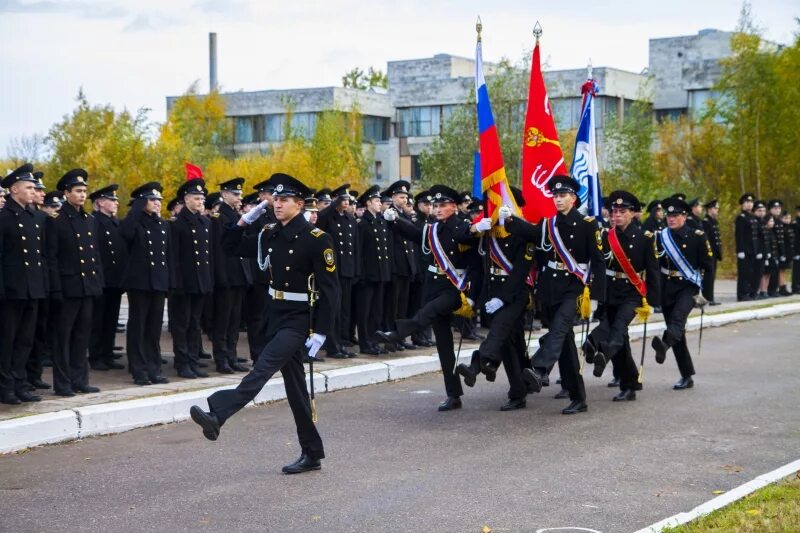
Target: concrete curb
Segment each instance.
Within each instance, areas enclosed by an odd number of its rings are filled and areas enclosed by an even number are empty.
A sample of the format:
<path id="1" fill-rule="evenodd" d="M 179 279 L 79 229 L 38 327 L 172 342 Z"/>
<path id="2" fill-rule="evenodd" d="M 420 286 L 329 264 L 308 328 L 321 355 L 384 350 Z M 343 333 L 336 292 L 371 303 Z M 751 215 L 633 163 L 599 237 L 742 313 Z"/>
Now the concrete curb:
<path id="1" fill-rule="evenodd" d="M 682 525 L 729 505 L 768 485 L 776 482 L 800 471 L 800 460 L 796 460 L 775 470 L 762 475 L 698 506 L 688 512 L 679 513 L 656 523 L 639 530 L 635 533 L 659 533 L 665 529 Z"/>
<path id="2" fill-rule="evenodd" d="M 196 404 L 207 410 L 206 398 L 215 391 L 234 388 L 236 384 L 132 400 L 88 406 L 7 420 L 0 422 L 0 455 L 36 446 L 61 442 L 97 435 L 118 433 L 141 427 L 182 421 L 187 419 L 189 408 Z M 438 355 L 433 353 L 382 362 L 378 362 L 314 373 L 315 391 L 319 394 L 407 378 L 440 370 Z M 704 327 L 718 327 L 742 321 L 781 317 L 800 312 L 800 302 L 780 304 L 753 310 L 742 310 L 712 315 L 704 318 Z M 273 378 L 247 407 L 286 399 L 282 378 Z M 664 331 L 664 321 L 648 324 L 648 336 Z M 700 317 L 692 317 L 687 322 L 687 331 L 699 330 Z M 643 325 L 630 327 L 630 339 L 642 338 Z M 458 362 L 468 362 L 472 351 L 462 350 Z M 538 338 L 529 343 L 533 349 L 538 346 Z M 311 380 L 307 374 L 307 383 Z"/>

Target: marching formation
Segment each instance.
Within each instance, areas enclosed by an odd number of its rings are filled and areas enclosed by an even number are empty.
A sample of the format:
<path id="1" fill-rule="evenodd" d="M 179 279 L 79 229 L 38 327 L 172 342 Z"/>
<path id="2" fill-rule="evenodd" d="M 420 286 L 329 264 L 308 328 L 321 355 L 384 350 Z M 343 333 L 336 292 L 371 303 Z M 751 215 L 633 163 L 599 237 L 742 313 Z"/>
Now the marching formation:
<path id="1" fill-rule="evenodd" d="M 645 354 L 635 361 L 627 330 L 637 315 L 645 324 L 653 311 L 663 313 L 667 329 L 650 343 L 657 364 L 672 350 L 681 376 L 674 389 L 692 388 L 695 371 L 685 336 L 686 318 L 695 306 L 715 305 L 714 280 L 722 252 L 717 202 L 689 201 L 681 194 L 648 203 L 644 222 L 640 200 L 627 191 L 614 191 L 605 199 L 603 221 L 580 214 L 579 185 L 571 176 L 555 176 L 547 183 L 558 214 L 533 225 L 503 205 L 493 217 L 483 216 L 481 203 L 443 184 L 412 196 L 410 182 L 399 180 L 383 191 L 376 185 L 359 194 L 347 185 L 315 191 L 287 174 L 276 174 L 246 190 L 244 178 L 233 178 L 211 193 L 202 177 L 187 178 L 168 205 L 169 219 L 162 218 L 162 185 L 153 181 L 132 190 L 127 216 L 119 220 L 117 184 L 91 191 L 87 171 L 75 168 L 59 178 L 55 192 L 46 192 L 41 175 L 28 163 L 3 178 L 0 215 L 0 401 L 9 405 L 42 400 L 35 392 L 52 388 L 42 380 L 42 366 L 53 365 L 53 392 L 61 397 L 100 390 L 90 384 L 91 371 L 124 370 L 115 342 L 123 293 L 128 301 L 125 352 L 133 384 L 166 383 L 160 343 L 165 306 L 168 313 L 175 373 L 182 378 L 208 377 L 208 371 L 247 373 L 236 389 L 217 392 L 209 398 L 209 412 L 195 406 L 190 413 L 208 439 L 216 440 L 225 421 L 250 401 L 278 370 L 283 376 L 302 450 L 301 459 L 283 468 L 288 474 L 318 469 L 324 453 L 302 364 L 328 357 L 340 359 L 436 346 L 443 372 L 446 398 L 437 408 L 444 412 L 462 407 L 463 386 L 473 387 L 480 375 L 494 382 L 502 362 L 510 387 L 501 411 L 525 408 L 527 394 L 540 392 L 558 363 L 563 397 L 571 399 L 564 415 L 588 411 L 582 369 L 589 363 L 598 378 L 612 365 L 616 401 L 632 401 L 642 389 Z M 739 301 L 785 295 L 800 290 L 800 223 L 785 212 L 779 199 L 763 203 L 746 193 L 735 226 Z M 464 339 L 481 341 L 469 364 L 459 364 L 453 329 Z M 534 354 L 529 355 L 525 335 L 535 316 L 547 330 Z M 247 331 L 249 359 L 236 352 L 241 330 Z M 525 205 L 521 192 L 512 188 L 517 208 Z M 212 354 L 203 350 L 203 334 L 212 340 Z M 478 316 L 489 333 L 478 335 Z"/>

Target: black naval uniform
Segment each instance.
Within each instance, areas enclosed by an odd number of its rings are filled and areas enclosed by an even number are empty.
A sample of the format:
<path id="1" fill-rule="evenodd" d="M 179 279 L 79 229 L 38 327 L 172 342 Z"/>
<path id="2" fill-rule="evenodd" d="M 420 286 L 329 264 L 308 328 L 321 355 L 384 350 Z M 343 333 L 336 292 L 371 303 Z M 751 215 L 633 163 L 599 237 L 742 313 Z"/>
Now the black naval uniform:
<path id="1" fill-rule="evenodd" d="M 665 253 L 661 233 L 657 237 L 657 246 L 661 276 L 661 306 L 667 327 L 660 340 L 662 345 L 667 349 L 672 347 L 682 379 L 684 386 L 677 388 L 684 388 L 691 385 L 691 378 L 695 373 L 685 334 L 686 319 L 695 305 L 694 297 L 701 291 L 698 286 L 685 278 Z M 713 253 L 703 231 L 690 228 L 686 224 L 677 230 L 668 229 L 687 262 L 696 270 L 707 271 L 712 267 Z M 658 349 L 659 338 L 653 338 L 653 346 L 657 352 L 657 361 L 663 364 L 663 359 L 659 360 Z"/>
<path id="2" fill-rule="evenodd" d="M 28 396 L 26 364 L 33 346 L 39 304 L 47 297 L 46 261 L 44 257 L 43 238 L 44 225 L 31 207 L 24 208 L 9 195 L 4 206 L 0 211 L 0 400 L 4 403 L 16 403 Z"/>
<path id="3" fill-rule="evenodd" d="M 128 296 L 129 308 L 129 317 L 126 332 L 126 348 L 131 373 L 135 382 L 142 384 L 164 382 L 161 372 L 161 356 L 160 343 L 165 299 L 170 286 L 170 234 L 168 222 L 156 215 L 144 212 L 145 198 L 137 198 L 126 216 L 120 223 L 121 233 L 128 244 L 129 259 L 123 283 Z"/>
<path id="4" fill-rule="evenodd" d="M 379 328 L 384 312 L 386 285 L 391 282 L 390 234 L 387 224 L 382 215 L 374 215 L 367 210 L 357 225 L 359 258 L 360 265 L 359 276 L 357 310 L 357 320 L 358 336 L 361 352 L 377 355 L 378 349 L 375 333 Z"/>
<path id="5" fill-rule="evenodd" d="M 26 364 L 26 370 L 28 382 L 38 388 L 46 389 L 51 387 L 42 381 L 43 369 L 46 361 L 51 363 L 52 359 L 53 340 L 54 336 L 50 311 L 50 300 L 47 296 L 38 301 L 38 306 L 33 347 L 30 355 Z M 47 237 L 46 233 L 48 214 L 37 208 L 34 212 L 42 231 L 41 239 L 42 245 L 42 253 L 45 253 L 47 245 Z M 44 269 L 46 294 L 49 294 L 49 273 L 47 268 Z M 57 212 L 53 216 L 58 217 Z"/>
<path id="6" fill-rule="evenodd" d="M 256 258 L 247 258 L 252 276 L 253 287 L 245 293 L 244 299 L 245 319 L 251 361 L 255 362 L 266 343 L 266 335 L 268 312 L 268 308 L 270 300 L 268 293 L 270 278 L 269 271 L 263 271 L 259 268 Z M 265 212 L 252 224 L 247 227 L 246 233 L 256 235 L 265 228 L 277 222 L 272 209 L 268 207 Z"/>
<path id="7" fill-rule="evenodd" d="M 710 302 L 715 302 L 714 293 L 714 287 L 718 262 L 722 261 L 722 246 L 719 221 L 707 215 L 703 221 L 703 230 L 705 233 L 712 250 L 713 256 L 711 263 L 711 269 L 705 272 L 703 279 L 703 287 L 702 291 L 704 298 Z"/>
<path id="8" fill-rule="evenodd" d="M 758 290 L 760 282 L 760 269 L 758 268 L 756 256 L 759 252 L 758 248 L 759 220 L 755 215 L 749 212 L 743 211 L 735 218 L 735 245 L 737 256 L 737 299 L 741 301 L 754 298 Z M 744 253 L 744 258 L 740 257 Z"/>
<path id="9" fill-rule="evenodd" d="M 539 267 L 536 290 L 536 297 L 543 303 L 544 319 L 549 325 L 549 330 L 540 340 L 540 346 L 532 360 L 537 376 L 528 373 L 531 378 L 544 376 L 557 361 L 561 372 L 562 387 L 569 392 L 569 396 L 574 405 L 583 403 L 586 399 L 584 383 L 580 370 L 577 348 L 574 341 L 573 327 L 577 313 L 576 300 L 584 289 L 584 283 L 565 269 L 547 234 L 543 235 L 545 221 L 534 226 L 521 219 L 514 217 L 506 221 L 506 227 L 512 234 L 517 233 L 528 241 L 538 243 L 537 249 L 541 250 L 542 263 Z M 574 207 L 567 214 L 557 213 L 556 225 L 565 245 L 577 262 L 591 271 L 591 298 L 602 300 L 604 294 L 605 264 L 602 252 L 602 240 L 593 218 L 583 216 Z"/>
<path id="10" fill-rule="evenodd" d="M 65 201 L 57 218 L 49 218 L 47 228 L 47 256 L 51 299 L 51 311 L 54 315 L 55 333 L 53 364 L 54 391 L 58 394 L 70 395 L 74 392 L 88 390 L 89 371 L 87 355 L 91 330 L 94 299 L 103 293 L 103 274 L 95 223 L 91 215 Z"/>
<path id="11" fill-rule="evenodd" d="M 196 375 L 199 370 L 199 358 L 201 337 L 200 324 L 204 300 L 213 290 L 213 269 L 211 247 L 210 220 L 200 213 L 193 213 L 185 206 L 171 224 L 171 240 L 170 245 L 172 276 L 172 290 L 169 309 L 176 367 L 179 373 Z"/>
<path id="12" fill-rule="evenodd" d="M 91 338 L 89 348 L 89 361 L 92 366 L 109 367 L 118 367 L 114 360 L 114 348 L 123 288 L 123 278 L 128 261 L 127 244 L 120 231 L 120 220 L 95 210 L 94 218 L 103 272 L 104 284 L 102 296 L 95 299 L 93 310 Z"/>
<path id="13" fill-rule="evenodd" d="M 642 224 L 642 231 L 648 231 L 654 234 L 658 231 L 666 227 L 666 223 L 664 219 L 659 220 L 654 214 L 650 214 L 645 220 Z"/>
<path id="14" fill-rule="evenodd" d="M 213 355 L 219 372 L 228 369 L 243 371 L 247 369 L 238 364 L 236 351 L 239 335 L 243 297 L 248 286 L 252 284 L 252 273 L 247 259 L 225 253 L 221 244 L 225 227 L 235 225 L 241 217 L 232 207 L 223 202 L 219 209 L 219 217 L 212 219 L 212 229 L 215 285 L 214 292 L 214 312 Z"/>
<path id="15" fill-rule="evenodd" d="M 306 222 L 301 213 L 285 225 L 277 224 L 272 229 L 256 235 L 246 233 L 243 227 L 236 225 L 225 228 L 224 244 L 229 253 L 241 256 L 256 257 L 260 239 L 262 252 L 269 257 L 269 267 L 272 273 L 270 292 L 273 298 L 269 308 L 267 343 L 252 369 L 235 389 L 216 392 L 208 398 L 209 407 L 221 425 L 254 398 L 273 375 L 280 370 L 283 377 L 288 401 L 294 417 L 303 453 L 315 461 L 324 457 L 323 443 L 311 418 L 311 407 L 305 380 L 303 347 L 309 332 L 310 321 L 308 295 L 309 276 L 313 274 L 319 297 L 314 310 L 314 333 L 329 335 L 334 316 L 339 310 L 339 291 L 332 240 L 329 235 Z"/>
<path id="16" fill-rule="evenodd" d="M 409 318 L 409 306 L 411 285 L 412 281 L 419 273 L 419 260 L 417 256 L 419 252 L 418 246 L 415 241 L 405 238 L 399 232 L 391 231 L 392 261 L 392 296 L 387 315 L 391 317 L 392 322 L 386 325 L 388 329 L 394 329 L 394 320 Z M 398 217 L 414 225 L 414 218 L 398 210 Z"/>

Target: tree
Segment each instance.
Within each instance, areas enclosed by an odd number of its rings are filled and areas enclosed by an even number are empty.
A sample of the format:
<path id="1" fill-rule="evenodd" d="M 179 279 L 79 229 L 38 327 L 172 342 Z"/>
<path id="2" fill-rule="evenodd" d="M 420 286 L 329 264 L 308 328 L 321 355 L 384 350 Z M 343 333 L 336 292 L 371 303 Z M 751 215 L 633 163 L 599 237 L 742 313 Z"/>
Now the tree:
<path id="1" fill-rule="evenodd" d="M 11 138 L 7 149 L 8 157 L 12 164 L 21 165 L 27 162 L 33 162 L 40 161 L 45 155 L 47 150 L 45 137 L 39 134 L 35 134 L 30 136 L 23 136 Z"/>
<path id="2" fill-rule="evenodd" d="M 386 74 L 379 70 L 369 67 L 366 73 L 360 67 L 354 67 L 342 77 L 342 83 L 343 87 L 355 88 L 365 90 L 375 88 L 387 88 L 388 84 L 388 79 Z"/>

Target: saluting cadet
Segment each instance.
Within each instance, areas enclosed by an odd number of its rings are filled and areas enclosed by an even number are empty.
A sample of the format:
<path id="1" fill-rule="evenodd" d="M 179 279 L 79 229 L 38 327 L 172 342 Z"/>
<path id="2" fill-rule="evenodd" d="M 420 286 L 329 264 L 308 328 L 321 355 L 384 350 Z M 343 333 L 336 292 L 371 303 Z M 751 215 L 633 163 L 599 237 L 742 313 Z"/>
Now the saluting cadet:
<path id="1" fill-rule="evenodd" d="M 378 355 L 386 353 L 379 345 L 375 333 L 381 325 L 386 287 L 391 281 L 390 235 L 387 222 L 381 214 L 381 196 L 379 186 L 375 185 L 366 190 L 359 199 L 367 209 L 358 224 L 359 276 L 357 307 L 357 323 L 360 354 Z M 392 348 L 397 343 L 393 342 L 386 349 Z"/>
<path id="2" fill-rule="evenodd" d="M 377 335 L 390 344 L 396 344 L 408 336 L 432 326 L 445 384 L 447 397 L 438 407 L 438 411 L 448 411 L 461 408 L 463 391 L 460 380 L 455 373 L 456 356 L 454 352 L 453 337 L 450 321 L 455 312 L 470 314 L 475 299 L 467 297 L 465 291 L 470 290 L 473 295 L 480 291 L 479 283 L 469 288 L 470 274 L 467 270 L 468 258 L 466 253 L 475 240 L 473 232 L 477 230 L 464 221 L 457 211 L 458 192 L 449 187 L 435 184 L 430 190 L 433 201 L 433 211 L 436 222 L 425 224 L 421 229 L 404 219 L 398 218 L 395 210 L 388 210 L 383 217 L 392 224 L 392 230 L 400 232 L 407 238 L 420 242 L 428 259 L 424 305 L 409 319 L 396 320 L 397 329 L 393 331 L 378 331 Z"/>
<path id="3" fill-rule="evenodd" d="M 579 183 L 568 176 L 553 176 L 548 183 L 558 214 L 545 220 L 541 224 L 533 225 L 517 217 L 512 217 L 505 221 L 505 227 L 512 235 L 517 233 L 529 242 L 538 243 L 537 249 L 544 253 L 537 280 L 536 296 L 544 303 L 544 319 L 549 325 L 549 331 L 540 340 L 540 347 L 532 358 L 533 368 L 522 371 L 524 378 L 534 392 L 540 392 L 543 379 L 549 370 L 558 360 L 561 373 L 562 387 L 569 392 L 571 403 L 561 413 L 572 414 L 587 411 L 586 394 L 573 333 L 578 308 L 577 303 L 590 311 L 590 302 L 585 298 L 602 299 L 604 295 L 605 267 L 602 251 L 602 240 L 594 218 L 582 216 L 577 209 Z M 500 217 L 510 215 L 508 208 L 501 208 Z M 582 318 L 589 319 L 589 311 Z"/>
<path id="4" fill-rule="evenodd" d="M 740 197 L 739 202 L 741 210 L 735 221 L 735 246 L 737 257 L 737 301 L 746 301 L 754 299 L 760 282 L 760 276 L 758 272 L 756 255 L 759 253 L 757 248 L 758 230 L 758 221 L 752 212 L 754 205 L 754 195 L 747 193 Z"/>
<path id="5" fill-rule="evenodd" d="M 165 299 L 170 286 L 170 233 L 168 223 L 161 218 L 162 186 L 157 182 L 148 182 L 131 192 L 132 205 L 127 215 L 120 223 L 121 234 L 128 244 L 128 262 L 123 281 L 123 286 L 127 293 L 129 308 L 129 315 L 126 333 L 126 347 L 130 370 L 135 385 L 145 385 L 169 383 L 168 379 L 162 375 L 160 342 Z"/>
<path id="6" fill-rule="evenodd" d="M 351 313 L 355 303 L 353 299 L 354 287 L 358 272 L 360 253 L 359 255 L 358 225 L 355 217 L 349 211 L 354 200 L 349 191 L 349 183 L 336 189 L 336 199 L 326 207 L 321 207 L 328 192 L 317 195 L 319 211 L 316 225 L 332 237 L 337 257 L 337 271 L 341 292 L 340 310 L 334 318 L 335 322 L 330 334 L 327 338 L 325 348 L 329 357 L 341 358 L 356 357 L 355 353 L 346 349 L 345 343 L 350 344 L 350 327 L 354 318 Z"/>
<path id="7" fill-rule="evenodd" d="M 687 317 L 695 305 L 704 303 L 697 300 L 702 284 L 702 273 L 712 267 L 713 253 L 703 231 L 690 228 L 686 223 L 689 207 L 685 202 L 675 198 L 670 198 L 661 202 L 666 212 L 668 227 L 657 234 L 657 246 L 661 275 L 661 305 L 666 325 L 666 329 L 661 337 L 655 336 L 651 344 L 656 353 L 656 363 L 664 364 L 667 351 L 672 348 L 681 375 L 680 379 L 673 387 L 676 391 L 693 387 L 693 376 L 695 371 L 685 336 L 685 329 Z"/>
<path id="8" fill-rule="evenodd" d="M 216 392 L 208 398 L 209 413 L 194 405 L 190 411 L 193 420 L 200 425 L 207 439 L 217 440 L 222 424 L 254 398 L 272 376 L 279 370 L 282 374 L 289 404 L 294 416 L 301 448 L 301 457 L 283 468 L 284 473 L 293 474 L 320 469 L 324 451 L 323 444 L 312 418 L 312 406 L 307 392 L 303 364 L 303 347 L 308 348 L 309 357 L 315 357 L 324 342 L 339 308 L 339 289 L 336 274 L 336 258 L 331 237 L 321 230 L 310 225 L 302 215 L 304 199 L 310 195 L 310 190 L 298 180 L 285 174 L 274 174 L 270 180 L 274 187 L 274 211 L 279 223 L 258 235 L 246 234 L 243 228 L 267 208 L 263 203 L 245 216 L 234 226 L 226 227 L 225 245 L 232 254 L 257 257 L 262 266 L 272 271 L 270 291 L 273 300 L 270 306 L 268 341 L 253 368 L 235 389 Z"/>
<path id="9" fill-rule="evenodd" d="M 659 298 L 658 290 L 659 270 L 653 233 L 641 229 L 633 221 L 633 214 L 639 206 L 639 200 L 628 191 L 618 190 L 608 196 L 613 220 L 611 228 L 603 231 L 603 250 L 606 261 L 606 281 L 605 312 L 598 329 L 606 331 L 605 337 L 595 343 L 588 339 L 583 347 L 588 361 L 594 361 L 594 375 L 600 378 L 608 361 L 613 361 L 616 374 L 619 378 L 620 393 L 614 397 L 614 401 L 630 401 L 636 399 L 636 391 L 641 390 L 636 365 L 631 352 L 628 328 L 640 307 L 647 316 L 651 305 L 655 305 Z"/>
<path id="10" fill-rule="evenodd" d="M 408 316 L 413 316 L 421 307 L 423 303 L 425 280 L 427 276 L 428 259 L 422 252 L 421 243 L 415 240 L 411 243 L 415 247 L 418 266 L 416 275 L 411 283 Z M 415 226 L 421 229 L 430 221 L 434 220 L 432 216 L 432 198 L 428 190 L 418 193 L 414 198 L 416 217 L 411 219 Z M 414 345 L 420 347 L 430 347 L 434 346 L 431 336 L 430 327 L 411 335 L 411 340 Z"/>
<path id="11" fill-rule="evenodd" d="M 249 262 L 245 258 L 233 256 L 224 252 L 221 242 L 225 227 L 236 224 L 240 217 L 237 210 L 241 207 L 241 198 L 244 179 L 238 177 L 219 184 L 222 201 L 219 205 L 219 217 L 212 219 L 212 251 L 214 255 L 214 274 L 215 280 L 214 301 L 213 350 L 217 373 L 229 374 L 235 372 L 246 372 L 247 368 L 238 362 L 237 347 L 241 322 L 242 303 L 247 287 L 252 284 L 252 275 Z"/>
<path id="12" fill-rule="evenodd" d="M 28 389 L 28 375 L 26 371 L 26 364 L 33 346 L 39 303 L 47 297 L 46 263 L 44 256 L 43 224 L 35 214 L 33 204 L 36 193 L 32 165 L 26 163 L 2 179 L 2 187 L 8 189 L 10 195 L 4 207 L 0 209 L 0 402 L 7 404 L 40 401 L 41 397 L 32 394 Z"/>
<path id="13" fill-rule="evenodd" d="M 488 250 L 490 261 L 485 309 L 490 318 L 488 335 L 475 352 L 470 365 L 460 363 L 456 368 L 467 386 L 474 386 L 478 372 L 484 373 L 489 381 L 494 381 L 497 369 L 502 361 L 509 383 L 508 400 L 499 410 L 506 411 L 524 408 L 526 404 L 527 387 L 522 377 L 522 369 L 529 366 L 524 335 L 524 323 L 525 311 L 530 301 L 532 287 L 530 274 L 535 252 L 535 243 L 529 242 L 518 236 L 497 237 L 484 233 L 484 237 Z M 491 218 L 483 218 L 475 224 L 476 231 L 485 232 L 491 228 Z M 526 205 L 520 189 L 512 187 L 515 202 L 520 209 Z"/>
<path id="14" fill-rule="evenodd" d="M 407 239 L 399 232 L 391 231 L 391 240 L 392 279 L 390 288 L 391 292 L 387 307 L 386 315 L 389 319 L 388 329 L 395 329 L 394 320 L 410 318 L 409 305 L 411 282 L 419 272 L 418 246 L 415 240 Z M 413 224 L 412 217 L 405 212 L 409 197 L 410 183 L 404 180 L 399 180 L 390 185 L 385 192 L 392 200 L 392 206 L 400 217 Z M 414 349 L 415 345 L 407 343 L 404 338 L 397 347 L 401 349 Z"/>
<path id="15" fill-rule="evenodd" d="M 93 306 L 91 338 L 89 348 L 89 363 L 92 369 L 101 371 L 126 368 L 121 364 L 116 362 L 113 351 L 123 290 L 123 278 L 127 264 L 127 244 L 120 231 L 120 222 L 117 218 L 119 200 L 117 194 L 118 184 L 111 184 L 93 192 L 89 197 L 93 204 L 93 213 L 104 279 L 103 294 L 95 299 Z"/>
<path id="16" fill-rule="evenodd" d="M 184 206 L 171 226 L 170 256 L 172 275 L 170 306 L 170 317 L 176 368 L 179 376 L 190 379 L 201 377 L 209 377 L 207 373 L 200 369 L 199 356 L 201 345 L 200 322 L 205 299 L 213 290 L 213 272 L 211 243 L 210 222 L 202 213 L 206 193 L 205 182 L 202 178 L 194 178 L 183 182 L 176 193 Z"/>
<path id="17" fill-rule="evenodd" d="M 719 203 L 716 198 L 705 204 L 706 215 L 703 221 L 703 228 L 713 253 L 713 259 L 711 263 L 711 269 L 704 274 L 703 281 L 703 287 L 702 292 L 705 299 L 709 301 L 709 305 L 715 306 L 721 304 L 714 299 L 714 287 L 718 262 L 722 261 L 722 246 L 720 230 L 718 218 L 719 212 Z"/>
<path id="18" fill-rule="evenodd" d="M 64 174 L 57 184 L 57 189 L 63 192 L 65 201 L 58 217 L 46 220 L 48 277 L 55 333 L 53 360 L 54 393 L 61 396 L 74 396 L 76 392 L 85 393 L 98 392 L 100 388 L 89 386 L 89 369 L 87 357 L 94 299 L 102 294 L 104 282 L 96 227 L 92 216 L 83 209 L 87 194 L 87 172 L 82 169 L 73 169 Z"/>

